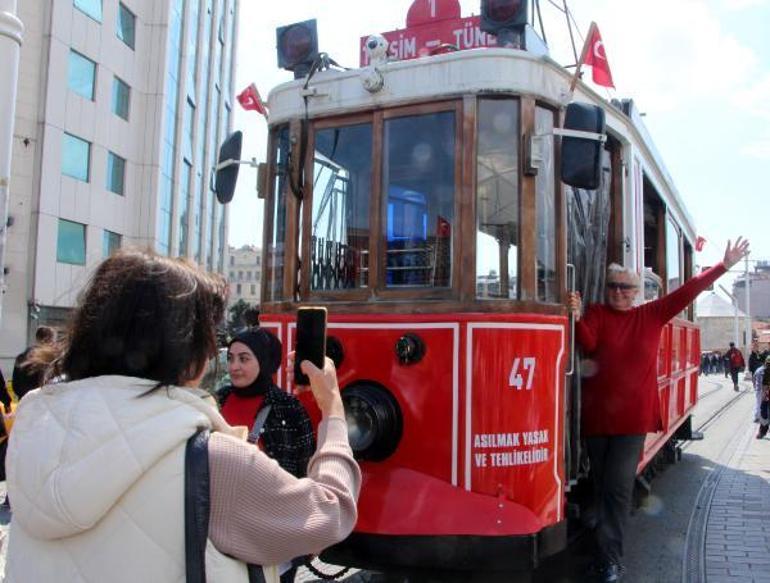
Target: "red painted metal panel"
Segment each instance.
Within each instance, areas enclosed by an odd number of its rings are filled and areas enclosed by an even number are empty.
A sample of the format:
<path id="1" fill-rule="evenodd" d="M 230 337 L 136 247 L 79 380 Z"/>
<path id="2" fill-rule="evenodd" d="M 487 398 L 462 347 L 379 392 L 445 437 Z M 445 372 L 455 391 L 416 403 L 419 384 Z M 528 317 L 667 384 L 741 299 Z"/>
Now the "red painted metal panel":
<path id="1" fill-rule="evenodd" d="M 563 456 L 563 378 L 564 330 L 562 326 L 538 326 L 534 324 L 493 324 L 469 324 L 468 341 L 470 345 L 469 362 L 470 437 L 471 443 L 470 474 L 466 473 L 466 486 L 475 491 L 512 500 L 532 509 L 544 523 L 551 524 L 561 518 L 561 492 L 564 481 Z"/>

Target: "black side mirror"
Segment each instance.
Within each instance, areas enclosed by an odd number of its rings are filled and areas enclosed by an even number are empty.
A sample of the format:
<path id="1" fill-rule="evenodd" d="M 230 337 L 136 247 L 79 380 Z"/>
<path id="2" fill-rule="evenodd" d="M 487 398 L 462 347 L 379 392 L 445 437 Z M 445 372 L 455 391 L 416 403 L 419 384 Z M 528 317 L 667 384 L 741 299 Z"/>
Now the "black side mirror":
<path id="1" fill-rule="evenodd" d="M 216 168 L 215 181 L 215 190 L 218 201 L 222 204 L 227 204 L 232 200 L 238 176 L 240 165 L 240 160 L 242 145 L 242 131 L 235 131 L 224 141 L 220 149 Z"/>
<path id="2" fill-rule="evenodd" d="M 600 186 L 602 166 L 601 161 L 601 155 L 603 144 L 601 137 L 605 135 L 605 113 L 603 109 L 594 105 L 583 103 L 572 103 L 567 106 L 561 148 L 561 180 L 568 185 L 585 190 L 596 190 Z M 586 132 L 586 137 L 577 137 L 569 134 L 576 132 Z"/>

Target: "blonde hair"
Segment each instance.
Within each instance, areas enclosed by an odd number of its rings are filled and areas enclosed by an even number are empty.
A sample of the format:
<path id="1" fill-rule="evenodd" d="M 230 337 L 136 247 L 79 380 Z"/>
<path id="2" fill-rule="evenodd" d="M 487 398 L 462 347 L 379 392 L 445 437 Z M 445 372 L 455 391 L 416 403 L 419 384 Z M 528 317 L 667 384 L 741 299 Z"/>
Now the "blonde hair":
<path id="1" fill-rule="evenodd" d="M 639 273 L 629 268 L 616 263 L 611 263 L 607 269 L 607 279 L 609 280 L 612 275 L 623 274 L 627 275 L 638 288 L 641 282 Z"/>

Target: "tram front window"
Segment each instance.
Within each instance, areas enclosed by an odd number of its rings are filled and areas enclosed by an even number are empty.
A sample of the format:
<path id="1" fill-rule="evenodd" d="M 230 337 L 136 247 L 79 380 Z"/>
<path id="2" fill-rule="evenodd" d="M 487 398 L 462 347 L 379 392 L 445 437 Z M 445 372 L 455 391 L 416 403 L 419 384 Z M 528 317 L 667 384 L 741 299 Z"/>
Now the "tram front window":
<path id="1" fill-rule="evenodd" d="M 369 281 L 368 259 L 370 230 L 369 223 L 369 204 L 371 190 L 372 124 L 361 124 L 352 126 L 322 129 L 315 133 L 315 154 L 312 211 L 311 264 L 311 285 L 313 290 L 340 290 L 367 286 Z"/>
<path id="2" fill-rule="evenodd" d="M 384 124 L 383 163 L 383 188 L 386 195 L 386 214 L 384 218 L 385 254 L 385 282 L 387 287 L 449 287 L 451 280 L 452 248 L 452 233 L 454 225 L 455 178 L 455 117 L 453 112 L 438 112 L 430 114 L 387 119 Z"/>
<path id="3" fill-rule="evenodd" d="M 478 113 L 477 192 L 476 285 L 478 297 L 482 299 L 516 299 L 519 228 L 519 101 L 512 99 L 480 99 Z"/>

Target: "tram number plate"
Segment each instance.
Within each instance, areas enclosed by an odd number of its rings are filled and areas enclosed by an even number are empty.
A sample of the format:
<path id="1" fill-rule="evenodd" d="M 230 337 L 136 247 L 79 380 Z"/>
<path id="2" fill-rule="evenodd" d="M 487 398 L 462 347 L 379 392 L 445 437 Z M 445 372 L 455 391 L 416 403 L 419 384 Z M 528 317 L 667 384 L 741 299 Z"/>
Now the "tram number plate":
<path id="1" fill-rule="evenodd" d="M 519 391 L 523 389 L 532 390 L 536 367 L 536 357 L 516 357 L 513 362 L 509 377 L 509 387 L 512 387 Z M 526 384 L 523 376 L 526 375 Z"/>

